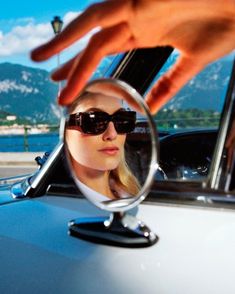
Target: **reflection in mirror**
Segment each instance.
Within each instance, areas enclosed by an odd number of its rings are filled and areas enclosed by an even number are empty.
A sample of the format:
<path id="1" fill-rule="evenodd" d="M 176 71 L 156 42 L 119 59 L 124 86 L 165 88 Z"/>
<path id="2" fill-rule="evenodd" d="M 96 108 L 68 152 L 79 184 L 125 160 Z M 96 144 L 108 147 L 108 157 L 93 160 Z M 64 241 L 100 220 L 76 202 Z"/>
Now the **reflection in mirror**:
<path id="1" fill-rule="evenodd" d="M 75 181 L 82 193 L 95 204 L 102 208 L 106 208 L 115 211 L 121 207 L 127 206 L 145 193 L 146 187 L 146 182 L 150 182 L 149 178 L 154 173 L 151 169 L 153 158 L 155 161 L 155 146 L 151 137 L 151 132 L 155 132 L 150 127 L 149 119 L 146 115 L 146 110 L 144 106 L 129 93 L 122 88 L 102 80 L 99 82 L 89 84 L 68 109 L 68 116 L 65 131 L 65 140 L 68 160 Z"/>

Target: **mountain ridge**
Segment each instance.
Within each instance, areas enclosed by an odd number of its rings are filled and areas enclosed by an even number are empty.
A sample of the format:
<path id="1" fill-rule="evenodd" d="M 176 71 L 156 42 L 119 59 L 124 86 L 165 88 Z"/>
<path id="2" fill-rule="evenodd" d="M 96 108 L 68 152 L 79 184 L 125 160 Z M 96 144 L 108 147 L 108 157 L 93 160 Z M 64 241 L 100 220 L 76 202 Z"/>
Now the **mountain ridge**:
<path id="1" fill-rule="evenodd" d="M 29 121 L 33 124 L 38 123 L 58 124 L 59 120 L 59 108 L 57 104 L 56 99 L 58 92 L 58 85 L 54 83 L 50 80 L 50 72 L 45 70 L 8 62 L 0 63 L 0 110 L 12 114 Z M 221 112 L 223 106 L 226 90 L 230 75 L 231 63 L 225 60 L 221 60 L 210 65 L 203 71 L 195 77 L 178 93 L 162 108 L 173 110 L 195 108 Z M 170 58 L 168 63 L 165 67 L 166 71 L 172 64 L 175 58 Z"/>
<path id="2" fill-rule="evenodd" d="M 32 123 L 58 123 L 59 117 L 59 113 L 56 98 L 58 90 L 58 86 L 50 81 L 50 73 L 43 69 L 39 69 L 17 64 L 13 64 L 8 62 L 0 63 L 0 110 L 16 115 L 18 117 L 24 118 L 32 121 Z"/>

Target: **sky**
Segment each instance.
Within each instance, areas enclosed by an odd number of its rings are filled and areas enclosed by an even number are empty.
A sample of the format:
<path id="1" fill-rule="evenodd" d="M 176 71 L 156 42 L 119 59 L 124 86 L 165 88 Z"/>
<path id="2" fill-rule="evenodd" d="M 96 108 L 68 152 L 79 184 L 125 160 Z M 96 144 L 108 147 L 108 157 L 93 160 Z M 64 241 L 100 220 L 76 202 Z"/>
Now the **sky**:
<path id="1" fill-rule="evenodd" d="M 60 16 L 63 21 L 65 26 L 75 17 L 89 5 L 98 1 L 84 0 L 57 0 L 46 0 L 34 1 L 30 0 L 12 1 L 5 0 L 1 3 L 0 26 L 0 63 L 7 62 L 21 64 L 32 67 L 36 67 L 48 70 L 53 70 L 57 65 L 57 58 L 53 58 L 46 62 L 40 63 L 35 63 L 30 60 L 29 55 L 30 50 L 52 38 L 54 34 L 50 21 L 56 16 Z M 72 47 L 61 54 L 60 58 L 61 62 L 64 62 L 74 55 L 84 47 L 91 34 L 90 34 Z"/>

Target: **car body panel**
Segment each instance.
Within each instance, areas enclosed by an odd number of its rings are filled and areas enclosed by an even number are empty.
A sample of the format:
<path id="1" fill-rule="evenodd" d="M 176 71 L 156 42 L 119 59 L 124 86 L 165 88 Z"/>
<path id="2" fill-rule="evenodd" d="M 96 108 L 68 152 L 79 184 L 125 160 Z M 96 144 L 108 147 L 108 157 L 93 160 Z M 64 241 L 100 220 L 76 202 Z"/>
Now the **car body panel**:
<path id="1" fill-rule="evenodd" d="M 140 249 L 132 249 L 93 244 L 68 235 L 68 221 L 74 218 L 108 214 L 91 205 L 87 200 L 67 197 L 46 196 L 33 199 L 18 201 L 11 205 L 7 204 L 0 206 L 0 219 L 1 223 L 0 232 L 1 240 L 0 244 L 1 258 L 1 274 L 0 293 L 164 293 L 235 293 L 235 285 L 233 281 L 235 258 L 232 253 L 235 247 L 235 216 L 234 211 L 225 209 L 204 208 L 148 203 L 141 204 L 138 210 L 137 217 L 146 223 L 158 236 L 159 240 L 154 246 Z"/>

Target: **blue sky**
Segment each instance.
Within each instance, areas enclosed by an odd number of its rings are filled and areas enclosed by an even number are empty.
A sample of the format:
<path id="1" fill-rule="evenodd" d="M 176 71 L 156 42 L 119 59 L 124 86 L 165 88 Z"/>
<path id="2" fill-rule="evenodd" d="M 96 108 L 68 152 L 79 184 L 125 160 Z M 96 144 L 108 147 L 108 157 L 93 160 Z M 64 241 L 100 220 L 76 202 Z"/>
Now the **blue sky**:
<path id="1" fill-rule="evenodd" d="M 49 0 L 31 1 L 33 0 L 10 1 L 4 0 L 1 5 L 0 26 L 0 63 L 5 62 L 15 63 L 52 70 L 57 64 L 57 59 L 53 58 L 49 61 L 37 64 L 30 61 L 29 57 L 29 53 L 31 49 L 40 44 L 53 37 L 53 31 L 51 27 L 50 22 L 56 14 L 63 19 L 65 24 L 72 20 L 76 15 L 82 11 L 89 5 L 98 1 L 84 0 L 75 0 L 55 1 Z M 61 55 L 61 61 L 63 62 L 83 47 L 87 40 L 87 37 L 72 48 Z"/>

